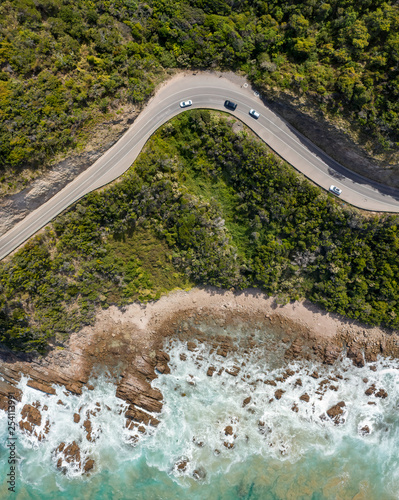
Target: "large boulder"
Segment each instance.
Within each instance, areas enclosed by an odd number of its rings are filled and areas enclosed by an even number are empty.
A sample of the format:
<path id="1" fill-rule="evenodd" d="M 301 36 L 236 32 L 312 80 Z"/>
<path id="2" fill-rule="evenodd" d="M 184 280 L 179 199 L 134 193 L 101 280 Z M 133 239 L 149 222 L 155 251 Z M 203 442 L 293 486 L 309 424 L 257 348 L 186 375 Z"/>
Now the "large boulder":
<path id="1" fill-rule="evenodd" d="M 335 405 L 330 408 L 327 412 L 328 417 L 337 425 L 343 423 L 342 416 L 344 413 L 344 409 L 346 406 L 345 402 L 341 401 Z"/>
<path id="2" fill-rule="evenodd" d="M 232 426 L 229 425 L 225 427 L 224 432 L 226 436 L 229 435 L 233 435 L 233 430 Z"/>
<path id="3" fill-rule="evenodd" d="M 87 459 L 85 463 L 83 469 L 86 474 L 93 469 L 95 462 L 93 459 Z"/>

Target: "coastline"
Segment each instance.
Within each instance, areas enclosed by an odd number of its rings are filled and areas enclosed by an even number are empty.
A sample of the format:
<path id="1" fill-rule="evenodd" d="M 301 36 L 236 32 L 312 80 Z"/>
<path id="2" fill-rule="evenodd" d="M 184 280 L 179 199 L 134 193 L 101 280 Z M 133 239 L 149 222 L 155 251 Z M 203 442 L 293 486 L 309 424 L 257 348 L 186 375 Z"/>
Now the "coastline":
<path id="1" fill-rule="evenodd" d="M 287 327 L 286 336 L 288 343 L 300 338 L 326 346 L 331 345 L 341 349 L 343 354 L 356 350 L 365 354 L 365 362 L 373 362 L 378 354 L 388 357 L 399 358 L 399 332 L 393 330 L 367 325 L 334 313 L 330 313 L 307 300 L 294 302 L 283 305 L 278 304 L 276 298 L 268 296 L 260 290 L 251 288 L 238 292 L 234 292 L 210 287 L 194 288 L 189 291 L 175 291 L 145 305 L 136 303 L 126 306 L 123 311 L 113 306 L 99 313 L 95 325 L 82 330 L 82 334 L 90 334 L 108 328 L 130 328 L 134 339 L 145 348 L 156 344 L 166 335 L 173 335 L 173 326 L 181 316 L 199 313 L 203 316 L 223 317 L 225 321 L 238 317 L 248 321 L 256 318 L 270 327 Z M 169 333 L 160 335 L 160 325 Z M 135 336 L 140 332 L 139 337 Z"/>
<path id="2" fill-rule="evenodd" d="M 163 296 L 159 300 L 145 304 L 135 302 L 121 309 L 114 306 L 98 312 L 95 324 L 72 334 L 62 347 L 56 346 L 45 356 L 23 355 L 4 350 L 0 350 L 0 373 L 6 384 L 16 385 L 20 372 L 31 376 L 39 390 L 53 383 L 63 385 L 70 391 L 78 394 L 87 382 L 94 368 L 99 367 L 120 373 L 131 363 L 136 364 L 143 356 L 153 360 L 157 351 L 161 351 L 165 339 L 183 335 L 187 341 L 199 334 L 188 327 L 179 330 L 179 324 L 187 318 L 193 318 L 197 322 L 213 318 L 223 325 L 219 332 L 228 337 L 228 322 L 241 321 L 250 325 L 252 321 L 279 332 L 279 336 L 285 346 L 287 359 L 294 357 L 307 359 L 311 356 L 331 365 L 339 357 L 348 356 L 359 366 L 376 361 L 378 355 L 399 359 L 399 332 L 378 327 L 371 327 L 333 313 L 329 313 L 308 301 L 294 302 L 280 306 L 274 297 L 269 297 L 258 289 L 249 289 L 239 292 L 235 292 L 209 287 L 202 287 L 184 291 L 175 291 Z M 0 397 L 4 396 L 7 388 L 0 385 Z"/>
<path id="3" fill-rule="evenodd" d="M 176 339 L 186 346 L 186 353 L 180 356 L 181 361 L 194 354 L 202 344 L 217 356 L 220 371 L 227 359 L 259 349 L 259 360 L 265 359 L 270 353 L 280 360 L 279 368 L 285 369 L 292 361 L 313 361 L 326 365 L 333 365 L 348 356 L 358 368 L 366 367 L 375 372 L 377 356 L 399 358 L 399 333 L 373 327 L 369 327 L 324 311 L 307 301 L 278 305 L 274 297 L 269 297 L 257 289 L 248 289 L 241 292 L 224 291 L 216 288 L 205 287 L 184 291 L 175 291 L 154 302 L 146 304 L 133 303 L 122 310 L 114 307 L 99 312 L 95 324 L 71 335 L 64 348 L 56 347 L 44 357 L 19 356 L 15 353 L 0 351 L 0 409 L 7 410 L 8 395 L 12 392 L 17 402 L 23 399 L 20 382 L 29 378 L 26 385 L 37 393 L 38 402 L 24 405 L 17 423 L 23 433 L 39 441 L 45 440 L 51 426 L 41 413 L 47 405 L 41 406 L 39 399 L 45 396 L 81 396 L 94 389 L 93 378 L 105 372 L 116 387 L 116 397 L 125 405 L 124 416 L 126 429 L 133 432 L 145 433 L 158 426 L 163 404 L 163 394 L 151 383 L 161 374 L 170 374 L 168 349 Z M 58 457 L 57 468 L 66 471 L 66 463 L 75 462 L 82 473 L 88 473 L 94 465 L 92 458 L 80 458 L 80 443 L 60 443 L 53 453 Z M 82 415 L 74 413 L 74 422 L 83 428 L 88 442 L 93 441 L 91 415 L 83 411 Z M 226 366 L 226 373 L 236 378 L 240 370 L 239 366 Z M 206 374 L 211 378 L 217 368 L 208 365 Z M 241 336 L 234 337 L 230 332 L 239 330 L 242 325 Z M 66 400 L 62 397 L 56 404 L 64 405 Z M 290 376 L 289 369 L 284 377 Z"/>

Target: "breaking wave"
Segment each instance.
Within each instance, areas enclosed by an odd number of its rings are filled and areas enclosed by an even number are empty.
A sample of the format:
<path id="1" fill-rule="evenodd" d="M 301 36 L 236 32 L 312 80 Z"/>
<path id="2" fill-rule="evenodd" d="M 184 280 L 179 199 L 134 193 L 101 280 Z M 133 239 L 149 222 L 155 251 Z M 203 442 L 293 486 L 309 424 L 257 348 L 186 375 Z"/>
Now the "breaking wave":
<path id="1" fill-rule="evenodd" d="M 164 404 L 157 428 L 140 424 L 126 426 L 125 412 L 127 405 L 115 396 L 115 385 L 112 379 L 104 374 L 92 380 L 93 387 L 85 388 L 81 396 L 67 393 L 63 387 L 56 387 L 56 395 L 47 395 L 28 386 L 26 376 L 18 384 L 24 395 L 16 410 L 19 420 L 26 404 L 40 411 L 41 420 L 33 435 L 18 429 L 17 450 L 19 458 L 17 477 L 18 498 L 93 498 L 170 499 L 175 498 L 200 499 L 276 499 L 323 498 L 398 499 L 399 483 L 399 366 L 398 361 L 379 359 L 372 367 L 354 368 L 348 360 L 331 367 L 309 362 L 277 363 L 266 356 L 263 348 L 220 355 L 210 345 L 196 344 L 174 341 L 164 346 L 170 356 L 170 374 L 159 374 L 152 384 L 163 393 Z M 7 448 L 1 443 L 1 470 L 4 478 L 7 473 Z M 0 436 L 7 437 L 6 415 L 3 411 L 0 416 Z M 74 442 L 79 449 L 68 461 L 63 450 Z M 0 487 L 0 497 L 8 497 L 5 483 Z M 84 468 L 90 459 L 93 463 L 85 475 Z"/>

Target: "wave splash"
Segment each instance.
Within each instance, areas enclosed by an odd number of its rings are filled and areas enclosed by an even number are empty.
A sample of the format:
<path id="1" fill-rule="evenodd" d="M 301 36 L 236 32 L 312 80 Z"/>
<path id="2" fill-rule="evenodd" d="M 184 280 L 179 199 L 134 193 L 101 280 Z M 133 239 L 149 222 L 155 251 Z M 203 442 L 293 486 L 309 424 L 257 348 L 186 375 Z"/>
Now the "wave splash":
<path id="1" fill-rule="evenodd" d="M 121 484 L 134 486 L 138 498 L 177 498 L 250 498 L 278 498 L 308 498 L 315 494 L 319 498 L 384 498 L 396 498 L 399 490 L 399 417 L 399 366 L 397 361 L 381 359 L 371 367 L 354 368 L 348 360 L 330 367 L 308 362 L 296 362 L 275 368 L 276 364 L 268 361 L 261 348 L 220 355 L 208 345 L 173 341 L 164 348 L 170 356 L 170 374 L 159 374 L 152 384 L 163 393 L 164 403 L 158 427 L 139 425 L 126 427 L 126 404 L 115 396 L 115 385 L 106 374 L 92 380 L 93 387 L 85 388 L 81 396 L 66 393 L 64 388 L 56 386 L 56 395 L 47 395 L 27 386 L 27 377 L 18 384 L 24 395 L 16 410 L 20 417 L 26 404 L 40 411 L 41 421 L 33 433 L 18 430 L 19 481 L 27 493 L 40 492 L 42 498 L 61 497 L 93 488 L 105 495 L 107 491 L 114 492 L 114 498 L 127 498 Z M 65 449 L 73 443 L 78 445 L 80 454 L 65 455 Z M 4 413 L 0 417 L 1 435 L 6 435 L 6 421 Z M 84 474 L 84 465 L 93 460 L 89 474 Z"/>
<path id="2" fill-rule="evenodd" d="M 260 350 L 254 349 L 248 354 L 232 354 L 223 359 L 205 345 L 199 345 L 190 352 L 183 343 L 175 342 L 169 348 L 171 375 L 161 375 L 154 383 L 166 397 L 158 437 L 160 449 L 165 449 L 167 442 L 172 442 L 176 463 L 187 462 L 184 469 L 175 466 L 172 472 L 179 477 L 187 478 L 200 468 L 212 477 L 216 474 L 224 474 L 234 467 L 248 462 L 255 457 L 264 464 L 289 463 L 288 469 L 302 468 L 313 457 L 328 458 L 327 463 L 337 462 L 338 475 L 324 471 L 329 481 L 340 478 L 342 484 L 356 488 L 356 480 L 371 493 L 379 483 L 385 494 L 395 498 L 399 487 L 399 451 L 394 445 L 399 439 L 398 403 L 399 392 L 398 361 L 379 360 L 373 367 L 356 368 L 347 360 L 333 367 L 313 363 L 297 362 L 278 369 L 269 369 Z M 313 481 L 316 489 L 323 485 L 321 479 Z M 320 474 L 320 466 L 315 466 L 314 475 Z M 165 455 L 158 465 L 167 460 Z"/>

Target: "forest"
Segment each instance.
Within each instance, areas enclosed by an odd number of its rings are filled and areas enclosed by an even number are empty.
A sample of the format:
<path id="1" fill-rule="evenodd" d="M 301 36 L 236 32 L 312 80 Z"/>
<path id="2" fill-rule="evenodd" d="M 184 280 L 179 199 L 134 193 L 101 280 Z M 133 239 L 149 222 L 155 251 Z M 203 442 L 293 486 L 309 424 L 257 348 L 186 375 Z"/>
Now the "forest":
<path id="1" fill-rule="evenodd" d="M 226 114 L 202 110 L 193 110 L 184 113 L 162 126 L 152 137 L 132 167 L 116 182 L 104 189 L 91 193 L 71 207 L 15 253 L 0 263 L 0 342 L 15 350 L 44 352 L 52 341 L 61 345 L 71 332 L 93 323 L 97 310 L 114 304 L 122 308 L 135 300 L 146 302 L 174 289 L 185 289 L 195 285 L 209 285 L 237 290 L 255 286 L 276 297 L 279 303 L 306 298 L 328 310 L 371 324 L 399 328 L 399 216 L 363 214 L 315 186 L 279 159 L 245 127 L 241 132 L 235 132 L 235 120 Z"/>
<path id="2" fill-rule="evenodd" d="M 0 5 L 0 187 L 3 194 L 24 187 L 30 181 L 25 172 L 48 167 L 55 156 L 83 146 L 90 136 L 90 129 L 110 112 L 127 103 L 141 105 L 152 93 L 157 83 L 166 77 L 168 71 L 182 69 L 217 69 L 243 72 L 262 92 L 288 91 L 311 99 L 320 110 L 338 122 L 342 117 L 354 128 L 373 138 L 375 153 L 397 151 L 399 143 L 399 4 L 393 0 L 277 0 L 258 0 L 149 0 L 145 2 L 133 0 L 1 0 Z"/>

